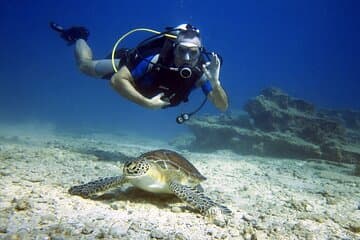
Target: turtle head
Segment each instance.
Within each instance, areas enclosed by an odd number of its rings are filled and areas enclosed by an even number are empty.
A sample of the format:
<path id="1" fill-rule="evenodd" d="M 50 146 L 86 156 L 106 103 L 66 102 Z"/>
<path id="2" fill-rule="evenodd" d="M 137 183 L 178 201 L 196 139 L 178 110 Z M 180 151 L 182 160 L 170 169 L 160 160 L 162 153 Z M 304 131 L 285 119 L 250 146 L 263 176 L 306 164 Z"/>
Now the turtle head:
<path id="1" fill-rule="evenodd" d="M 126 177 L 138 177 L 146 174 L 150 167 L 150 166 L 149 162 L 144 159 L 134 159 L 136 160 L 128 161 L 126 162 L 123 169 L 123 172 Z"/>

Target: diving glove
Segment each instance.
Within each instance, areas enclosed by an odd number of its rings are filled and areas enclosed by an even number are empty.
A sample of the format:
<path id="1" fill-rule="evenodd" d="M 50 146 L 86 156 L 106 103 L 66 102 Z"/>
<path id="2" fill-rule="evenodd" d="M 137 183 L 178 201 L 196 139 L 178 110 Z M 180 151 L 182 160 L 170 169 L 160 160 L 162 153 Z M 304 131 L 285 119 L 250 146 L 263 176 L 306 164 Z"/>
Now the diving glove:
<path id="1" fill-rule="evenodd" d="M 78 39 L 83 39 L 86 41 L 88 38 L 90 33 L 89 32 L 85 27 L 79 26 L 75 26 L 68 29 L 65 29 L 61 26 L 53 22 L 50 22 L 50 27 L 55 31 L 56 31 L 60 33 L 60 37 L 62 38 L 70 45 L 74 44 Z"/>

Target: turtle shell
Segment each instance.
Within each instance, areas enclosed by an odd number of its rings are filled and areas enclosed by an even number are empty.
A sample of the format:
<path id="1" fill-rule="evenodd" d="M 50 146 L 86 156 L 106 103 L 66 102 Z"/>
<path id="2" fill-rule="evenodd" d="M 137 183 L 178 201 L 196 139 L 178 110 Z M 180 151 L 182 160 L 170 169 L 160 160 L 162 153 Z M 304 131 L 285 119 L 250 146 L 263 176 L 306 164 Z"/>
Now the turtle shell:
<path id="1" fill-rule="evenodd" d="M 187 175 L 191 177 L 193 177 L 201 181 L 206 180 L 206 177 L 205 177 L 196 169 L 194 165 L 190 163 L 187 159 L 178 153 L 177 152 L 165 149 L 158 149 L 160 150 L 156 150 L 144 153 L 138 158 L 143 158 L 147 160 L 148 161 L 153 162 L 159 165 L 161 168 L 166 169 L 173 169 L 181 171 Z"/>

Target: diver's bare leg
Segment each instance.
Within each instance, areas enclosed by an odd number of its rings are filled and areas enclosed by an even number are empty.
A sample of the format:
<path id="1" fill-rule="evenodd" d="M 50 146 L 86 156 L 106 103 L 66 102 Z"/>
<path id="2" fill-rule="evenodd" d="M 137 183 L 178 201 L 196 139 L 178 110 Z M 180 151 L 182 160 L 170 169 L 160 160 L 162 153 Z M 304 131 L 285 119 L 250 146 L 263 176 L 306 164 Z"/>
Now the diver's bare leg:
<path id="1" fill-rule="evenodd" d="M 75 55 L 78 67 L 79 67 L 80 71 L 88 75 L 93 77 L 100 78 L 104 77 L 106 75 L 114 73 L 114 71 L 112 65 L 111 59 L 95 60 L 93 60 L 93 56 L 92 51 L 84 39 L 79 39 L 76 41 L 75 48 Z M 115 59 L 115 65 L 117 66 L 119 62 L 119 59 Z"/>

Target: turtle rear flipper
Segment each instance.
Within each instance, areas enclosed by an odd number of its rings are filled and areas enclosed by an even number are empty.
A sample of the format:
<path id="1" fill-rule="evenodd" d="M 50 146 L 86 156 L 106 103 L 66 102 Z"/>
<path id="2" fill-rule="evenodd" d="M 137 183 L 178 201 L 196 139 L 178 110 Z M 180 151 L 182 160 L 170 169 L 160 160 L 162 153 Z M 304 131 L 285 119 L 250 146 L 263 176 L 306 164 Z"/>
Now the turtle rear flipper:
<path id="1" fill-rule="evenodd" d="M 110 177 L 104 178 L 86 183 L 81 185 L 74 186 L 69 189 L 68 192 L 73 195 L 78 195 L 87 198 L 96 193 L 104 191 L 117 186 L 122 185 L 125 181 L 123 176 L 116 176 L 114 177 Z"/>
<path id="2" fill-rule="evenodd" d="M 171 182 L 170 185 L 170 190 L 178 197 L 182 200 L 189 204 L 193 207 L 198 210 L 203 214 L 208 215 L 208 214 L 212 214 L 214 208 L 218 208 L 222 213 L 226 215 L 230 215 L 232 211 L 225 206 L 218 204 L 212 200 L 208 197 L 204 195 L 204 193 L 200 191 L 196 188 L 192 188 L 187 186 L 185 186 L 176 182 Z"/>

